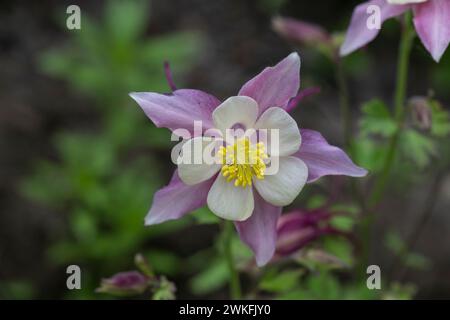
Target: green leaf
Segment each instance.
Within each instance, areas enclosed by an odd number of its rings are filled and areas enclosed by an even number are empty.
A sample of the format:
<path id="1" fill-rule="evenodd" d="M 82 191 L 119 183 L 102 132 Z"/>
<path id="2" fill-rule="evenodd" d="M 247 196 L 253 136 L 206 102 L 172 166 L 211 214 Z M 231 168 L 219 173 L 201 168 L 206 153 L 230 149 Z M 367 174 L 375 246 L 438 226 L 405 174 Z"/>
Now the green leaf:
<path id="1" fill-rule="evenodd" d="M 442 107 L 437 101 L 434 100 L 430 101 L 432 115 L 432 119 L 431 134 L 437 137 L 444 137 L 450 134 L 450 120 L 449 113 L 444 109 Z"/>
<path id="2" fill-rule="evenodd" d="M 164 276 L 161 276 L 160 278 L 158 287 L 155 290 L 152 297 L 153 300 L 173 300 L 176 298 L 175 295 L 176 288 L 175 285 Z"/>
<path id="3" fill-rule="evenodd" d="M 436 148 L 435 144 L 432 139 L 419 132 L 412 129 L 407 129 L 402 132 L 400 139 L 400 147 L 403 155 L 407 158 L 411 160 L 420 168 L 422 168 L 429 164 L 432 155 L 436 155 Z"/>
<path id="4" fill-rule="evenodd" d="M 426 257 L 418 253 L 412 252 L 407 252 L 408 249 L 407 244 L 397 233 L 391 231 L 387 233 L 385 240 L 385 244 L 393 253 L 401 258 L 402 263 L 406 266 L 410 268 L 416 269 L 423 270 L 429 267 L 431 263 Z"/>
<path id="5" fill-rule="evenodd" d="M 153 61 L 160 61 L 162 62 L 166 60 L 170 62 L 172 70 L 175 72 L 175 79 L 178 72 L 185 70 L 186 64 L 186 59 L 191 60 L 199 50 L 202 44 L 202 38 L 200 34 L 193 32 L 180 32 L 178 33 L 171 34 L 161 37 L 153 38 L 144 43 L 140 49 L 139 58 L 142 64 L 147 66 L 150 68 L 156 68 L 159 73 L 163 75 L 162 65 L 155 65 Z"/>
<path id="6" fill-rule="evenodd" d="M 260 289 L 270 292 L 280 293 L 289 291 L 293 289 L 298 285 L 300 278 L 304 272 L 303 270 L 286 270 L 280 271 L 273 269 L 265 275 L 259 284 Z"/>
<path id="7" fill-rule="evenodd" d="M 405 249 L 406 246 L 403 240 L 398 234 L 398 233 L 391 231 L 390 231 L 386 234 L 385 239 L 385 243 L 386 247 L 392 251 L 393 253 L 398 254 L 402 253 Z"/>
<path id="8" fill-rule="evenodd" d="M 163 273 L 167 275 L 175 275 L 179 270 L 181 266 L 181 262 L 179 257 L 172 252 L 167 250 L 154 249 L 152 250 L 148 250 L 144 255 L 147 259 L 155 272 L 158 273 Z"/>
<path id="9" fill-rule="evenodd" d="M 335 216 L 331 218 L 330 223 L 331 225 L 339 230 L 346 231 L 350 231 L 352 230 L 355 223 L 355 219 L 353 217 L 344 215 L 335 215 Z"/>
<path id="10" fill-rule="evenodd" d="M 323 207 L 326 203 L 328 199 L 326 196 L 319 194 L 315 194 L 308 198 L 307 203 L 307 209 L 317 209 Z"/>
<path id="11" fill-rule="evenodd" d="M 334 204 L 330 206 L 329 211 L 332 213 L 343 213 L 347 214 L 351 216 L 356 216 L 360 212 L 360 208 L 354 203 L 345 203 L 335 202 Z"/>
<path id="12" fill-rule="evenodd" d="M 29 198 L 42 204 L 50 206 L 58 206 L 70 197 L 72 193 L 72 188 L 70 183 L 64 173 L 64 169 L 54 164 L 43 161 L 39 161 L 36 166 L 33 174 L 22 181 L 20 187 L 23 194 Z"/>
<path id="13" fill-rule="evenodd" d="M 338 299 L 341 295 L 342 290 L 339 283 L 336 279 L 331 272 L 324 269 L 317 272 L 311 275 L 307 280 L 305 285 L 306 289 L 309 293 L 310 298 L 317 299 Z"/>
<path id="14" fill-rule="evenodd" d="M 364 135 L 372 135 L 370 134 L 380 135 L 384 137 L 390 137 L 395 133 L 396 129 L 396 125 L 395 121 L 392 116 L 387 107 L 382 101 L 378 100 L 371 100 L 363 105 L 362 108 L 363 115 L 360 123 L 361 129 L 361 133 Z"/>
<path id="15" fill-rule="evenodd" d="M 120 1 L 108 1 L 105 10 L 105 24 L 107 30 L 113 39 L 121 42 L 128 43 L 138 38 L 144 30 L 149 12 L 149 8 L 146 2 L 141 0 L 124 0 Z"/>
<path id="16" fill-rule="evenodd" d="M 381 171 L 383 167 L 386 156 L 387 150 L 387 143 L 379 143 L 375 141 L 370 137 L 362 135 L 360 135 L 353 143 L 352 147 L 354 156 L 353 158 L 356 163 L 370 171 L 372 173 L 377 173 Z"/>
<path id="17" fill-rule="evenodd" d="M 431 263 L 430 260 L 421 254 L 412 252 L 407 254 L 404 260 L 404 262 L 407 267 L 419 270 L 424 270 L 430 267 Z"/>
<path id="18" fill-rule="evenodd" d="M 337 257 L 349 266 L 353 265 L 353 248 L 351 244 L 347 239 L 335 237 L 336 236 L 325 237 L 323 243 L 323 250 Z"/>
<path id="19" fill-rule="evenodd" d="M 383 292 L 382 299 L 387 300 L 408 300 L 412 299 L 417 291 L 417 289 L 415 285 L 411 284 L 402 284 L 395 282 L 393 283 L 392 283 L 387 291 L 387 292 Z"/>
<path id="20" fill-rule="evenodd" d="M 73 232 L 77 240 L 81 242 L 87 242 L 91 243 L 94 241 L 97 234 L 97 228 L 95 224 L 95 217 L 91 214 L 80 209 L 73 213 L 70 219 L 70 224 Z"/>
<path id="21" fill-rule="evenodd" d="M 190 286 L 193 294 L 198 295 L 202 295 L 210 293 L 219 289 L 224 286 L 227 282 L 229 278 L 229 274 L 226 262 L 224 259 L 218 259 L 215 261 L 209 262 L 209 266 L 203 271 L 198 274 L 191 279 Z"/>

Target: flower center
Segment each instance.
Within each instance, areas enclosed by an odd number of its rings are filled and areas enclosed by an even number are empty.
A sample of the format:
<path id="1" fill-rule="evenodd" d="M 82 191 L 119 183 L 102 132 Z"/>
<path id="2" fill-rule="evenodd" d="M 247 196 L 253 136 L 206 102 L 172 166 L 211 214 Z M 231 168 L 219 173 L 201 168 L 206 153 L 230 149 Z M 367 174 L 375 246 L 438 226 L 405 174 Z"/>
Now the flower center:
<path id="1" fill-rule="evenodd" d="M 221 158 L 222 167 L 221 171 L 224 177 L 226 177 L 228 182 L 234 181 L 236 187 L 240 186 L 244 188 L 252 185 L 252 177 L 254 176 L 259 179 L 264 179 L 264 175 L 266 168 L 264 160 L 268 158 L 267 154 L 265 152 L 265 145 L 261 142 L 252 144 L 248 138 L 240 138 L 232 145 L 225 147 L 221 146 L 218 154 Z"/>

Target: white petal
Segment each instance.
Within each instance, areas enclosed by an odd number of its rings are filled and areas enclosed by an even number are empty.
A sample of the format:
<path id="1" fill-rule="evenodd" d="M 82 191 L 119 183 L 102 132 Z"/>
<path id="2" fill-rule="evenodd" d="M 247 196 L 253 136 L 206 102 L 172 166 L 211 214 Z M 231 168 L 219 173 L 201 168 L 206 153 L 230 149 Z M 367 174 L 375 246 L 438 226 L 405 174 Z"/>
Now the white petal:
<path id="1" fill-rule="evenodd" d="M 221 166 L 220 164 L 215 163 L 214 150 L 215 146 L 221 142 L 208 137 L 197 137 L 188 141 L 183 145 L 181 158 L 178 164 L 178 174 L 181 180 L 187 185 L 194 185 L 207 180 L 210 178 L 220 170 Z"/>
<path id="2" fill-rule="evenodd" d="M 277 107 L 273 107 L 266 110 L 257 121 L 255 125 L 255 129 L 267 129 L 267 141 L 268 145 L 266 149 L 271 155 L 288 156 L 293 154 L 299 150 L 301 142 L 301 135 L 296 121 L 283 109 Z M 278 130 L 278 148 L 276 141 L 271 141 L 271 137 L 276 132 L 273 130 Z"/>
<path id="3" fill-rule="evenodd" d="M 216 108 L 212 114 L 213 120 L 215 127 L 221 130 L 225 135 L 225 130 L 231 128 L 237 124 L 243 125 L 245 129 L 252 128 L 255 123 L 259 111 L 257 102 L 250 97 L 242 96 L 235 96 L 229 98 Z"/>
<path id="4" fill-rule="evenodd" d="M 254 209 L 254 201 L 252 187 L 247 186 L 246 188 L 238 187 L 234 186 L 234 181 L 229 182 L 220 173 L 211 188 L 208 194 L 207 201 L 208 206 L 211 211 L 218 216 L 224 219 L 236 221 L 244 221 L 250 217 Z"/>
<path id="5" fill-rule="evenodd" d="M 255 187 L 261 196 L 268 202 L 276 206 L 286 206 L 293 202 L 300 192 L 307 181 L 308 173 L 307 167 L 303 161 L 295 157 L 281 157 L 279 160 L 279 168 L 277 173 L 273 175 L 267 175 L 261 180 L 254 178 L 253 181 Z"/>

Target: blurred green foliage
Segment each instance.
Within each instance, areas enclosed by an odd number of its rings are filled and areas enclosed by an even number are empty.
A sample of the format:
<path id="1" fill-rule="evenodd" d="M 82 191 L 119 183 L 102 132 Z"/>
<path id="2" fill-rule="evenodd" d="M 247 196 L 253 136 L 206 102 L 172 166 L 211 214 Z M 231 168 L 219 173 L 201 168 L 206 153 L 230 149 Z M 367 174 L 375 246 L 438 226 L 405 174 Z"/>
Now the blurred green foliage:
<path id="1" fill-rule="evenodd" d="M 147 1 L 130 0 L 126 1 L 108 1 L 103 14 L 103 19 L 101 23 L 97 23 L 87 17 L 83 16 L 82 28 L 79 32 L 73 33 L 74 39 L 64 48 L 59 48 L 45 53 L 41 60 L 42 69 L 49 74 L 63 78 L 70 83 L 73 88 L 89 95 L 98 101 L 98 107 L 110 109 L 112 104 L 122 105 L 129 100 L 126 94 L 132 91 L 139 91 L 152 90 L 156 92 L 166 92 L 168 88 L 164 81 L 162 61 L 169 60 L 177 72 L 183 72 L 189 67 L 189 63 L 198 51 L 201 44 L 199 34 L 191 32 L 182 32 L 153 36 L 149 38 L 144 37 L 149 18 L 150 8 Z"/>
<path id="2" fill-rule="evenodd" d="M 89 98 L 98 125 L 88 131 L 61 131 L 53 138 L 58 161 L 41 160 L 36 166 L 34 173 L 22 183 L 22 190 L 27 196 L 62 213 L 68 225 L 61 239 L 49 248 L 48 254 L 51 261 L 63 266 L 73 263 L 81 265 L 84 272 L 83 290 L 70 292 L 71 297 L 91 298 L 100 278 L 127 267 L 132 256 L 150 239 L 181 227 L 186 221 L 180 221 L 150 228 L 144 228 L 143 222 L 154 192 L 166 182 L 167 162 L 163 163 L 157 158 L 158 153 L 167 153 L 171 145 L 169 131 L 161 129 L 156 129 L 127 94 L 132 91 L 147 91 L 168 92 L 168 87 L 164 80 L 163 61 L 169 60 L 177 72 L 183 72 L 188 68 L 199 48 L 201 38 L 196 34 L 187 32 L 145 37 L 150 9 L 146 1 L 107 1 L 102 21 L 98 23 L 84 15 L 81 32 L 76 32 L 64 47 L 56 48 L 44 53 L 40 60 L 41 69 L 50 76 L 65 80 L 73 90 Z M 174 253 L 161 249 L 145 251 L 156 271 L 168 274 L 176 273 L 177 258 Z"/>
<path id="3" fill-rule="evenodd" d="M 165 178 L 170 169 L 166 160 L 162 161 L 158 155 L 167 154 L 171 145 L 168 130 L 156 129 L 127 94 L 132 91 L 168 92 L 161 63 L 168 59 L 176 72 L 186 72 L 202 44 L 200 34 L 183 32 L 148 37 L 146 33 L 150 10 L 147 1 L 107 1 L 101 23 L 83 15 L 82 31 L 71 34 L 72 39 L 63 47 L 55 48 L 44 53 L 39 62 L 42 71 L 50 76 L 64 80 L 72 90 L 88 98 L 92 106 L 95 126 L 74 131 L 62 131 L 55 135 L 53 142 L 58 161 L 41 160 L 36 166 L 33 174 L 22 182 L 22 190 L 28 197 L 64 214 L 66 228 L 48 251 L 48 259 L 62 267 L 73 263 L 83 266 L 83 290 L 71 292 L 67 297 L 84 298 L 101 298 L 93 292 L 102 277 L 127 269 L 135 253 L 141 251 L 156 273 L 172 277 L 180 274 L 192 276 L 186 285 L 194 296 L 207 296 L 225 287 L 230 279 L 219 234 L 215 245 L 181 260 L 177 253 L 154 246 L 152 240 L 173 232 L 191 222 L 201 225 L 219 226 L 220 220 L 205 207 L 193 213 L 191 218 L 144 228 L 143 221 L 155 191 L 166 183 Z M 274 262 L 264 269 L 256 269 L 251 251 L 235 235 L 232 244 L 235 259 L 241 272 L 255 279 L 249 296 L 285 299 L 410 299 L 415 291 L 413 287 L 396 284 L 384 284 L 381 291 L 369 290 L 359 276 L 348 279 L 349 271 L 358 264 L 354 243 L 347 238 L 334 236 L 324 237 L 289 258 Z M 449 152 L 444 148 L 450 129 L 449 115 L 434 98 L 429 98 L 432 127 L 426 132 L 410 121 L 400 137 L 400 148 L 393 172 L 397 183 L 412 178 L 410 172 L 423 171 L 440 152 Z M 351 147 L 354 161 L 374 174 L 380 173 L 387 151 L 387 141 L 395 134 L 397 125 L 389 107 L 381 100 L 376 99 L 363 104 L 358 136 Z M 348 213 L 331 218 L 331 225 L 342 232 L 353 232 L 358 223 L 356 204 L 349 202 L 334 203 L 330 211 Z M 415 268 L 427 268 L 428 260 L 419 254 L 407 251 L 406 246 L 396 234 L 388 234 L 385 245 L 395 254 L 400 256 L 404 265 Z M 319 56 L 308 67 L 320 78 L 331 78 L 335 65 L 325 56 Z M 343 62 L 349 74 L 355 75 L 369 63 L 365 54 L 358 53 Z M 320 208 L 327 203 L 328 195 L 311 194 L 304 206 L 309 209 Z M 173 287 L 169 281 L 164 280 L 153 299 L 173 298 Z M 26 297 L 33 296 L 33 290 L 27 283 L 9 284 L 10 291 Z M 284 0 L 259 0 L 259 6 L 266 12 L 273 13 L 283 4 Z M 442 84 L 449 74 L 436 72 L 435 81 Z M 448 163 L 448 157 L 441 157 L 442 164 Z"/>
<path id="4" fill-rule="evenodd" d="M 410 172 L 421 172 L 431 163 L 432 159 L 440 159 L 441 165 L 445 165 L 445 160 L 442 156 L 448 135 L 450 131 L 450 118 L 448 112 L 440 106 L 439 102 L 431 98 L 427 98 L 427 104 L 431 118 L 430 128 L 426 130 L 419 128 L 417 124 L 412 121 L 407 121 L 400 135 L 399 152 L 397 152 L 396 164 L 393 174 L 402 177 L 406 177 L 414 178 L 415 175 L 411 175 Z M 365 103 L 362 107 L 362 116 L 360 120 L 360 130 L 358 138 L 354 140 L 353 150 L 355 161 L 365 167 L 372 173 L 378 173 L 382 169 L 383 161 L 386 157 L 388 146 L 388 140 L 396 133 L 396 121 L 385 103 L 380 100 L 376 99 Z M 414 111 L 408 107 L 408 117 L 412 117 Z M 432 163 L 436 167 L 436 161 Z"/>
<path id="5" fill-rule="evenodd" d="M 400 262 L 405 266 L 409 268 L 416 269 L 420 270 L 429 268 L 431 263 L 425 256 L 419 253 L 415 252 L 411 252 L 411 250 L 402 238 L 398 234 L 393 231 L 391 231 L 386 234 L 385 241 L 386 246 L 392 253 L 400 258 Z"/>

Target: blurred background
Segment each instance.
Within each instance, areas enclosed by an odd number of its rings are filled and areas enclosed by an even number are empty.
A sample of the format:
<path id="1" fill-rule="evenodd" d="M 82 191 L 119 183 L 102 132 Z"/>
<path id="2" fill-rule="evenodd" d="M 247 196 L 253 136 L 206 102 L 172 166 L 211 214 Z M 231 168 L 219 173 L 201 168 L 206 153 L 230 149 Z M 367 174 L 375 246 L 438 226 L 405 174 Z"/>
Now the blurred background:
<path id="1" fill-rule="evenodd" d="M 217 222 L 205 208 L 177 221 L 144 229 L 143 222 L 155 191 L 168 183 L 175 165 L 170 162 L 170 133 L 165 129 L 156 129 L 127 94 L 132 91 L 171 92 L 164 75 L 163 62 L 169 60 L 177 87 L 201 89 L 223 99 L 237 93 L 242 84 L 268 66 L 274 64 L 293 51 L 299 51 L 302 60 L 301 87 L 319 86 L 322 92 L 303 101 L 293 114 L 301 127 L 319 130 L 331 144 L 343 147 L 339 110 L 339 98 L 333 62 L 314 48 L 286 41 L 274 32 L 270 22 L 276 15 L 289 16 L 318 24 L 330 32 L 344 32 L 357 1 L 232 0 L 70 1 L 1 1 L 0 11 L 0 299 L 55 298 L 103 299 L 111 296 L 94 292 L 102 279 L 121 271 L 134 269 L 133 258 L 140 251 L 148 260 L 156 273 L 167 276 L 177 287 L 176 298 L 226 298 L 227 271 L 222 256 L 213 248 L 219 229 Z M 447 137 L 415 131 L 403 145 L 406 155 L 398 160 L 385 197 L 375 213 L 376 217 L 369 231 L 371 243 L 366 263 L 381 266 L 383 281 L 396 298 L 450 298 L 450 152 Z M 367 118 L 383 133 L 384 119 L 363 104 L 376 98 L 389 104 L 393 97 L 399 30 L 397 21 L 389 21 L 377 39 L 364 49 L 343 60 L 348 80 L 354 136 L 359 138 L 352 152 L 355 162 L 376 174 L 385 143 L 382 137 L 368 138 L 360 133 L 368 130 Z M 365 289 L 365 282 L 355 284 L 352 270 L 311 274 L 307 278 L 291 272 L 286 279 L 274 279 L 275 269 L 269 267 L 255 296 L 320 299 L 329 298 L 379 298 Z M 408 96 L 433 96 L 442 103 L 442 115 L 450 103 L 450 51 L 436 65 L 416 38 L 411 60 Z M 311 208 L 331 198 L 347 204 L 352 195 L 346 178 L 328 177 L 307 187 L 292 208 Z M 321 244 L 340 258 L 350 262 L 360 259 L 356 245 L 324 238 Z M 80 265 L 82 272 L 82 290 L 66 290 L 66 267 L 71 264 Z M 76 3 L 81 9 L 81 30 L 66 29 L 67 7 Z M 253 290 L 254 276 L 249 272 L 242 275 L 244 288 Z M 372 185 L 370 176 L 358 182 L 363 194 Z M 289 283 L 298 279 L 298 286 L 291 292 L 284 292 L 283 281 Z M 242 256 L 249 257 L 243 247 Z"/>

